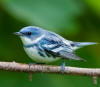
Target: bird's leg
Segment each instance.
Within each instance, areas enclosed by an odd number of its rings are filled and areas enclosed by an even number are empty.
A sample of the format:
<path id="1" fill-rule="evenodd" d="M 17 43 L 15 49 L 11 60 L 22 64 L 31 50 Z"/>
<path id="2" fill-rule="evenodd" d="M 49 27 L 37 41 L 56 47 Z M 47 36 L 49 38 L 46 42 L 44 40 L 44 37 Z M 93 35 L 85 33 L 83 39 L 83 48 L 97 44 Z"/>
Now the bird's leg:
<path id="1" fill-rule="evenodd" d="M 66 67 L 65 62 L 63 57 L 62 63 L 61 70 L 62 68 L 62 73 L 66 72 L 65 71 L 65 65 Z"/>

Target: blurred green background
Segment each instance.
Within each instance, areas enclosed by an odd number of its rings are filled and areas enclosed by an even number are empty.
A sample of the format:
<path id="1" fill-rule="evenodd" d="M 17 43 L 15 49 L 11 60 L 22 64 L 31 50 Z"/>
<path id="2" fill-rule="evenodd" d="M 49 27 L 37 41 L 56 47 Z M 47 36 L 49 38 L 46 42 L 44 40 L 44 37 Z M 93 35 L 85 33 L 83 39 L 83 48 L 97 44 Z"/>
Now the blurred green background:
<path id="1" fill-rule="evenodd" d="M 14 61 L 24 63 L 28 63 L 33 62 L 26 54 L 23 49 L 23 48 L 22 44 L 20 40 L 17 36 L 13 35 L 13 32 L 19 31 L 21 28 L 29 25 L 38 26 L 44 28 L 48 30 L 53 31 L 70 40 L 77 41 L 85 41 L 96 42 L 100 42 L 100 0 L 0 0 L 0 61 Z M 77 76 L 67 75 L 63 75 L 49 74 L 39 73 L 33 74 L 33 78 L 32 82 L 29 81 L 27 73 L 21 73 L 15 72 L 1 71 L 0 74 L 0 86 L 3 87 L 95 87 L 95 86 L 92 82 L 92 77 Z M 70 60 L 66 61 L 67 66 L 84 67 L 99 68 L 100 66 L 100 45 L 93 45 L 95 46 L 91 46 L 85 47 L 76 51 L 77 55 L 78 55 L 87 60 L 87 62 L 82 62 Z M 57 62 L 52 64 L 58 65 L 61 65 L 61 61 Z M 100 79 L 98 82 L 98 87 L 100 87 Z"/>

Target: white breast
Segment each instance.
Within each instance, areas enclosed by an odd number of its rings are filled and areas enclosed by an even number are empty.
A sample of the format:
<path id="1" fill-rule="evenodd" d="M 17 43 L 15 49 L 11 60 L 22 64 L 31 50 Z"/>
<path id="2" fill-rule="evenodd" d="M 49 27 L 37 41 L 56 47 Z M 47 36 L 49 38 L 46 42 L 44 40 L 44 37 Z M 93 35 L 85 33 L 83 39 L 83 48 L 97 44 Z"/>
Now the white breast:
<path id="1" fill-rule="evenodd" d="M 47 63 L 56 61 L 60 58 L 58 58 L 46 57 L 48 56 L 44 57 L 40 56 L 36 48 L 35 47 L 31 47 L 29 48 L 24 48 L 28 56 L 33 60 L 39 63 Z"/>
<path id="2" fill-rule="evenodd" d="M 39 37 L 33 40 L 29 38 L 21 36 L 20 37 L 24 45 L 26 45 L 38 43 L 38 41 L 42 39 L 45 35 L 44 33 L 43 35 L 42 35 Z"/>

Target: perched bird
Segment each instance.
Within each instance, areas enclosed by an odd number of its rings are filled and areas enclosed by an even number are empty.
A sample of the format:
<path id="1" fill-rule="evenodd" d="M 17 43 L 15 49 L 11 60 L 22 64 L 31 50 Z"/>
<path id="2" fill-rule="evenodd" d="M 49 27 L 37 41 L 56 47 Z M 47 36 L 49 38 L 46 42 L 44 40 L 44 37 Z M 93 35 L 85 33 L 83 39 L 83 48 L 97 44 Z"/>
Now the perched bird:
<path id="1" fill-rule="evenodd" d="M 62 71 L 66 70 L 65 69 L 65 64 L 64 59 L 72 59 L 76 60 L 83 61 L 85 60 L 77 56 L 74 52 L 75 50 L 84 46 L 96 44 L 97 43 L 91 42 L 75 42 L 65 39 L 59 35 L 55 33 L 45 30 L 39 27 L 33 26 L 29 26 L 22 28 L 19 32 L 15 32 L 16 35 L 20 36 L 21 39 L 23 43 L 24 49 L 29 57 L 38 63 L 47 63 L 56 61 L 60 59 L 61 57 L 63 61 L 62 66 Z"/>

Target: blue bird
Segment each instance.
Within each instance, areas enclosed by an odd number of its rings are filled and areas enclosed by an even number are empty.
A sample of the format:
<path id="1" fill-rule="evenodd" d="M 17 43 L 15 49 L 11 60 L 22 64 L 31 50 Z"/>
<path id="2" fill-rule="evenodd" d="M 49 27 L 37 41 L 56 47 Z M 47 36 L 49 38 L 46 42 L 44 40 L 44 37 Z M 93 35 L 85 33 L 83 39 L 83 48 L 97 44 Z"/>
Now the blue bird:
<path id="1" fill-rule="evenodd" d="M 61 57 L 63 61 L 62 65 L 62 69 L 63 73 L 65 69 L 65 64 L 64 59 L 72 59 L 82 61 L 83 61 L 85 60 L 77 56 L 77 55 L 73 52 L 79 48 L 81 48 L 81 47 L 95 44 L 97 43 L 93 42 L 75 42 L 65 39 L 59 35 L 53 32 L 48 31 L 43 29 L 39 27 L 33 26 L 29 26 L 22 28 L 19 32 L 15 32 L 16 35 L 20 36 L 21 40 L 22 40 L 24 49 L 27 54 L 30 58 L 38 63 L 47 63 L 56 61 L 60 59 Z"/>

